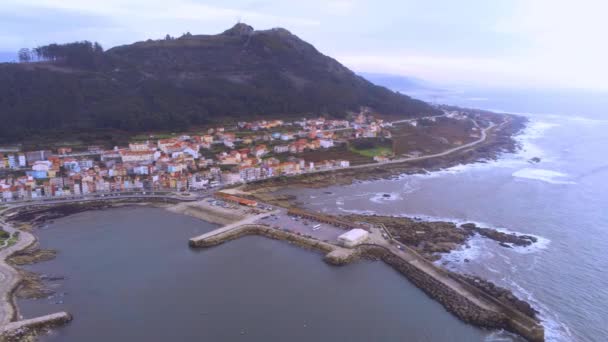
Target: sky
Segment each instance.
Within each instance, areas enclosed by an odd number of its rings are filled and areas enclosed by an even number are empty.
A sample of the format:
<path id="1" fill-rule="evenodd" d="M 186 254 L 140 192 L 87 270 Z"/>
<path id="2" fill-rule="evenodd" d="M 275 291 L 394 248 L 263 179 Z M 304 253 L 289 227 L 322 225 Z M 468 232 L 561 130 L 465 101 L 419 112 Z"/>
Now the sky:
<path id="1" fill-rule="evenodd" d="M 222 32 L 240 20 L 258 29 L 283 27 L 314 45 L 323 53 L 333 57 L 355 71 L 409 76 L 447 85 L 453 84 L 497 87 L 572 88 L 608 92 L 608 47 L 605 36 L 608 31 L 608 0 L 459 0 L 374 0 L 281 0 L 130 0 L 3 0 L 0 9 L 0 59 L 13 55 L 20 47 L 33 47 L 53 42 L 61 43 L 79 40 L 98 41 L 106 48 L 141 40 L 162 38 L 167 34 L 178 36 L 185 32 L 196 34 L 212 34 Z"/>

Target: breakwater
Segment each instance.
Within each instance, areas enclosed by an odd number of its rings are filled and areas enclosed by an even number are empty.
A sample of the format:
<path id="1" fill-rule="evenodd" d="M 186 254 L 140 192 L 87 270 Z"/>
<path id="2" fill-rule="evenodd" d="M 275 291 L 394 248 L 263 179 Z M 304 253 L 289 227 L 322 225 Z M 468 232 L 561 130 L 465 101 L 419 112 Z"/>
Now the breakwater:
<path id="1" fill-rule="evenodd" d="M 478 326 L 493 329 L 503 329 L 517 334 L 533 342 L 544 341 L 544 329 L 538 322 L 492 297 L 481 290 L 462 281 L 449 272 L 428 263 L 427 266 L 434 267 L 442 276 L 451 281 L 455 281 L 476 299 L 492 304 L 492 309 L 485 308 L 475 303 L 472 298 L 456 291 L 451 287 L 446 285 L 446 281 L 441 281 L 413 264 L 396 255 L 386 248 L 375 245 L 358 246 L 359 252 L 361 256 L 382 260 L 386 263 L 405 276 L 415 285 L 440 303 L 449 311 L 465 322 Z"/>
<path id="2" fill-rule="evenodd" d="M 365 244 L 353 249 L 347 249 L 325 242 L 316 239 L 261 225 L 244 225 L 225 230 L 221 228 L 190 240 L 188 244 L 192 247 L 211 247 L 247 235 L 259 235 L 274 239 L 281 240 L 303 247 L 327 253 L 324 259 L 328 263 L 336 265 L 346 264 L 363 257 L 381 260 L 395 269 L 428 295 L 442 304 L 445 308 L 463 321 L 478 326 L 493 329 L 504 329 L 518 334 L 533 342 L 544 341 L 544 329 L 538 322 L 473 286 L 452 275 L 447 271 L 435 266 L 418 255 L 407 254 L 407 257 L 395 254 L 392 250 L 384 246 L 373 244 Z"/>
<path id="3" fill-rule="evenodd" d="M 348 249 L 309 237 L 282 230 L 272 228 L 264 225 L 254 224 L 238 226 L 228 230 L 219 229 L 189 240 L 190 247 L 195 248 L 216 246 L 225 242 L 249 235 L 257 235 L 266 237 L 271 239 L 280 240 L 308 249 L 314 250 L 319 252 L 326 253 L 324 260 L 330 264 L 337 265 L 342 265 L 356 260 L 359 256 L 358 250 Z"/>
<path id="4" fill-rule="evenodd" d="M 23 341 L 27 336 L 31 336 L 38 331 L 62 325 L 72 320 L 72 316 L 66 312 L 60 312 L 34 318 L 9 323 L 0 329 L 0 341 L 4 342 Z"/>

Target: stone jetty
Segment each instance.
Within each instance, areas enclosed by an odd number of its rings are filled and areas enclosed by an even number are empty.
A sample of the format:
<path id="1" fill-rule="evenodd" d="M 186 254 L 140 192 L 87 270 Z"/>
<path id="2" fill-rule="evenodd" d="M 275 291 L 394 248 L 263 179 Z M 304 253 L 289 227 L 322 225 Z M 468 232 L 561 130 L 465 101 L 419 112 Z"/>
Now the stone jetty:
<path id="1" fill-rule="evenodd" d="M 445 308 L 463 321 L 478 326 L 493 329 L 503 329 L 518 334 L 532 342 L 544 342 L 544 327 L 531 317 L 527 316 L 510 305 L 501 301 L 428 261 L 407 246 L 396 244 L 391 239 L 387 241 L 379 238 L 385 231 L 381 228 L 372 228 L 372 235 L 377 237 L 366 243 L 351 249 L 317 239 L 261 224 L 248 224 L 240 225 L 236 223 L 190 239 L 188 244 L 193 248 L 202 248 L 214 246 L 247 235 L 258 235 L 291 243 L 306 248 L 317 250 L 326 254 L 324 259 L 328 264 L 343 265 L 363 257 L 381 260 L 395 269 L 428 295 L 442 304 Z"/>

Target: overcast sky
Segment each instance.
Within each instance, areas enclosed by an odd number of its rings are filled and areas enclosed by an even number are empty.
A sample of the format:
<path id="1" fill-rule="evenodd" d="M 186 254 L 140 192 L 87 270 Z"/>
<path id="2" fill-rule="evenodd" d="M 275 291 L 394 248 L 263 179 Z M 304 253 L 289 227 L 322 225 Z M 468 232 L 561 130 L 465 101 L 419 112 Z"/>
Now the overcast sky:
<path id="1" fill-rule="evenodd" d="M 260 29 L 284 27 L 356 71 L 387 73 L 412 76 L 446 84 L 463 84 L 494 86 L 552 87 L 608 90 L 608 47 L 606 36 L 608 32 L 608 1 L 596 0 L 444 0 L 296 0 L 234 0 L 230 1 L 212 0 L 3 0 L 0 9 L 0 51 L 14 52 L 21 47 L 31 47 L 52 42 L 66 42 L 85 39 L 100 42 L 105 48 L 151 38 L 161 38 L 167 33 L 177 36 L 187 31 L 194 33 L 218 33 L 230 27 L 239 20 Z"/>

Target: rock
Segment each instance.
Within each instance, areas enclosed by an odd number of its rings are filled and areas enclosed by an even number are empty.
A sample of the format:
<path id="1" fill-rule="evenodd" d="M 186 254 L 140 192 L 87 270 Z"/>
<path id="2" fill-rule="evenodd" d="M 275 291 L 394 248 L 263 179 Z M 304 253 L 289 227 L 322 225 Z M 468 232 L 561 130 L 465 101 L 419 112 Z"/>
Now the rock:
<path id="1" fill-rule="evenodd" d="M 512 246 L 504 242 L 500 242 L 499 245 L 506 248 L 512 248 Z"/>

